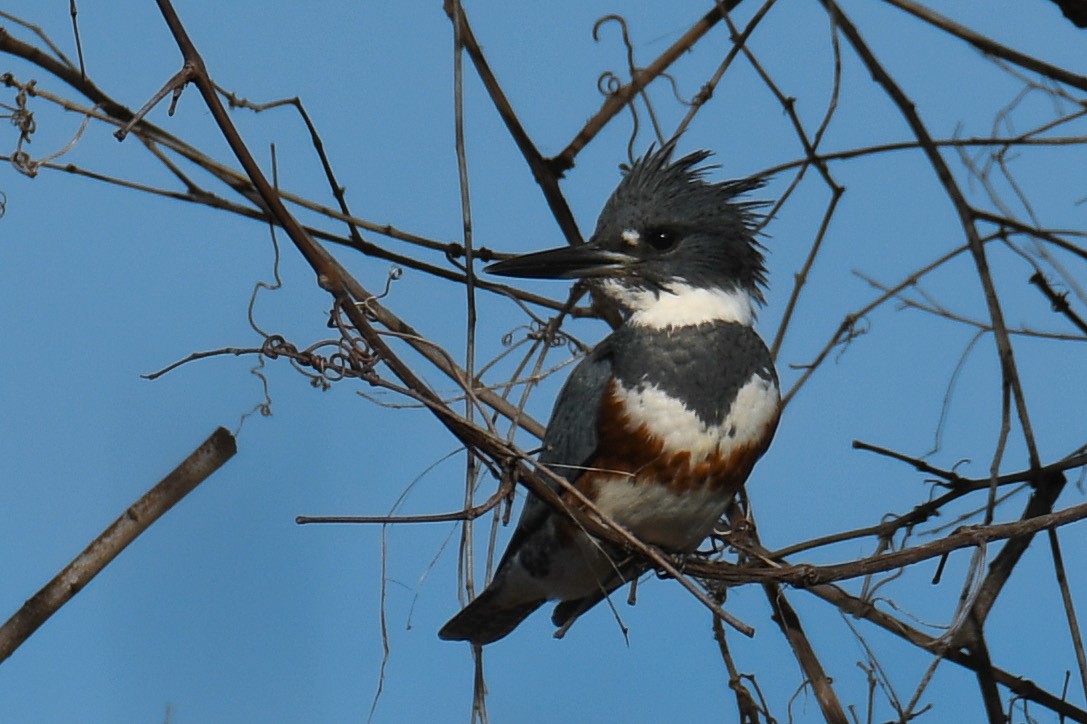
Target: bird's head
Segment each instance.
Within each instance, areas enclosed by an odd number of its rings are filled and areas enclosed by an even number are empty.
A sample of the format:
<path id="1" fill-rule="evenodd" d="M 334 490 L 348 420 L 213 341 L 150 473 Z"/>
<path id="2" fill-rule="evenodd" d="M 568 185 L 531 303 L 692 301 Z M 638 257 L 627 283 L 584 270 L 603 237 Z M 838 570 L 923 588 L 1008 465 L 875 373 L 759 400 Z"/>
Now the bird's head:
<path id="1" fill-rule="evenodd" d="M 674 161 L 670 143 L 659 150 L 651 150 L 629 167 L 602 211 L 591 239 L 583 245 L 532 253 L 490 265 L 486 271 L 500 275 L 536 278 L 584 278 L 632 315 L 632 321 L 664 326 L 722 320 L 751 324 L 756 304 L 762 304 L 766 275 L 762 247 L 755 238 L 759 202 L 739 201 L 737 197 L 764 184 L 760 178 L 713 182 L 703 179 L 708 167 L 698 165 L 712 154 L 699 150 Z"/>

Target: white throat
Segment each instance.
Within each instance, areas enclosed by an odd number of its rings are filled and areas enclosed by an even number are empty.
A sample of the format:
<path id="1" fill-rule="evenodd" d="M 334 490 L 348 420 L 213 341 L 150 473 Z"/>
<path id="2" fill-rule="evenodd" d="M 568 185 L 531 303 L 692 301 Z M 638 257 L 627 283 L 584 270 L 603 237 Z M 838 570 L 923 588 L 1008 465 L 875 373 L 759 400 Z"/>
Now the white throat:
<path id="1" fill-rule="evenodd" d="M 628 324 L 656 329 L 666 329 L 672 327 L 692 326 L 709 322 L 732 322 L 751 327 L 755 318 L 755 304 L 750 294 L 740 289 L 699 288 L 680 283 L 670 283 L 667 289 L 656 290 L 644 289 L 630 289 L 613 280 L 605 280 L 599 283 L 605 293 L 631 312 Z"/>

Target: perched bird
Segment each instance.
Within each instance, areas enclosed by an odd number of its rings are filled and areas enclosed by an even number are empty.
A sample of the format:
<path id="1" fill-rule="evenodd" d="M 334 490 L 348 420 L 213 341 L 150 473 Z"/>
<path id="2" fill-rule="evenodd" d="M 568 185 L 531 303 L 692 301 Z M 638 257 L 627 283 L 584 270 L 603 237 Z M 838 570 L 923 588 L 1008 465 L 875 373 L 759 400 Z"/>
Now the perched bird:
<path id="1" fill-rule="evenodd" d="M 566 479 L 604 512 L 644 541 L 672 553 L 693 552 L 710 533 L 772 439 L 781 412 L 778 382 L 769 350 L 752 327 L 766 280 L 762 246 L 755 240 L 756 205 L 736 198 L 762 185 L 760 178 L 709 183 L 704 177 L 707 168 L 698 166 L 711 154 L 701 150 L 672 161 L 673 145 L 666 145 L 630 165 L 602 211 L 592 238 L 584 245 L 533 253 L 490 265 L 489 273 L 516 277 L 582 279 L 623 309 L 624 323 L 591 351 L 575 368 L 558 396 L 538 460 Z M 531 494 L 491 583 L 439 631 L 440 638 L 486 644 L 501 639 L 547 600 L 558 600 L 552 619 L 561 636 L 575 619 L 621 585 L 645 572 L 645 563 L 614 544 L 598 540 Z"/>

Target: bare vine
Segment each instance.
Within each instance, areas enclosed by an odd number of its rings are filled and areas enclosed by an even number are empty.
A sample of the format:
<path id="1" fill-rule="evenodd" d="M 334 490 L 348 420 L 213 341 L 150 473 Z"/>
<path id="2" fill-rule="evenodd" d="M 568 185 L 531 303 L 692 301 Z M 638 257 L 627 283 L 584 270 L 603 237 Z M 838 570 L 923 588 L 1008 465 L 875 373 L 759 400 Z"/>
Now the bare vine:
<path id="1" fill-rule="evenodd" d="M 1024 380 L 1022 343 L 1081 345 L 1087 341 L 1087 232 L 1051 225 L 1015 169 L 1016 154 L 1087 149 L 1087 77 L 997 42 L 910 0 L 885 0 L 894 12 L 992 57 L 994 71 L 1016 80 L 1022 91 L 995 113 L 990 136 L 940 137 L 861 27 L 836 0 L 821 0 L 832 75 L 814 121 L 776 77 L 762 39 L 770 20 L 790 12 L 789 4 L 766 0 L 740 25 L 732 17 L 740 0 L 710 2 L 662 52 L 642 66 L 636 16 L 606 15 L 590 29 L 596 42 L 618 29 L 626 68 L 598 76 L 602 102 L 553 158 L 544 157 L 507 96 L 460 1 L 445 1 L 453 49 L 456 113 L 455 142 L 462 216 L 454 241 L 441 241 L 353 213 L 318 129 L 298 97 L 258 104 L 219 86 L 170 0 L 156 1 L 181 55 L 180 68 L 134 113 L 98 87 L 84 65 L 75 2 L 69 4 L 80 62 L 76 66 L 35 24 L 0 13 L 18 32 L 0 26 L 0 53 L 26 61 L 43 77 L 0 76 L 10 96 L 1 106 L 11 126 L 4 157 L 20 174 L 63 173 L 270 224 L 275 252 L 274 282 L 255 285 L 247 314 L 258 341 L 195 353 L 146 376 L 151 380 L 209 357 L 256 355 L 265 396 L 256 408 L 266 414 L 271 403 L 263 366 L 286 361 L 316 387 L 353 383 L 393 393 L 400 404 L 426 408 L 466 452 L 463 507 L 420 515 L 299 516 L 297 523 L 460 524 L 459 565 L 462 598 L 474 595 L 479 571 L 489 576 L 515 485 L 525 486 L 592 534 L 623 546 L 695 598 L 712 618 L 711 634 L 741 722 L 759 722 L 792 715 L 793 701 L 768 701 L 761 684 L 776 672 L 747 673 L 726 636 L 726 625 L 750 637 L 755 629 L 727 609 L 729 588 L 760 585 L 766 609 L 801 672 L 796 699 L 810 692 L 827 722 L 869 719 L 883 706 L 904 723 L 940 713 L 939 702 L 923 702 L 930 683 L 948 665 L 973 672 L 979 706 L 991 722 L 1009 720 L 1013 709 L 1043 709 L 1073 721 L 1087 722 L 1087 659 L 1061 542 L 1087 515 L 1087 503 L 1057 504 L 1072 473 L 1087 467 L 1087 440 L 1054 454 Z M 825 199 L 789 285 L 771 348 L 788 381 L 784 403 L 795 407 L 798 397 L 897 303 L 899 310 L 971 334 L 949 379 L 929 452 L 920 454 L 857 440 L 853 447 L 904 467 L 919 483 L 912 506 L 772 550 L 764 545 L 745 497 L 707 551 L 677 560 L 636 538 L 516 443 L 519 431 L 540 438 L 544 427 L 524 412 L 539 380 L 568 363 L 547 360 L 558 349 L 580 356 L 590 347 L 562 327 L 573 317 L 600 317 L 614 326 L 622 321 L 617 311 L 574 288 L 564 300 L 545 297 L 479 277 L 480 264 L 506 256 L 474 241 L 469 153 L 464 145 L 463 75 L 474 70 L 568 243 L 583 241 L 560 182 L 608 125 L 628 122 L 627 159 L 650 142 L 665 143 L 716 112 L 722 80 L 741 64 L 758 78 L 793 132 L 792 159 L 752 170 L 751 175 L 787 175 L 789 180 L 766 222 L 789 209 L 794 193 L 822 193 Z M 856 274 L 871 287 L 869 301 L 843 315 L 820 346 L 791 347 L 817 286 L 850 193 L 843 177 L 852 164 L 878 163 L 894 154 L 913 154 L 958 221 L 941 254 L 919 266 Z M 1082 697 L 1050 690 L 993 658 L 987 620 L 1038 533 L 1044 533 Z M 234 122 L 233 112 L 264 113 L 286 109 L 299 116 L 323 173 L 331 203 L 302 197 L 269 180 Z M 991 449 L 961 451 L 961 458 L 988 458 L 987 475 L 971 477 L 937 463 L 960 375 L 969 362 L 988 353 L 998 368 L 996 439 Z M 307 344 L 267 330 L 254 311 L 258 291 L 279 289 L 279 230 L 313 271 L 315 285 L 327 293 L 328 317 Z M 391 287 L 404 268 L 463 288 L 468 332 L 462 354 L 448 352 L 397 315 Z M 901 140 L 827 149 L 842 106 L 850 102 L 843 75 L 846 66 L 870 75 L 909 133 Z M 173 189 L 60 162 L 92 124 L 114 128 L 118 139 L 142 145 L 174 179 Z M 836 611 L 863 652 L 852 675 L 864 678 L 865 701 L 845 701 L 803 621 L 809 603 Z M 940 582 L 948 562 L 968 559 L 967 571 L 957 579 L 955 609 L 936 627 L 921 625 L 890 590 L 928 562 Z M 175 104 L 201 102 L 231 150 L 231 160 L 215 158 L 146 119 L 167 97 Z M 476 304 L 482 292 L 513 301 L 529 321 L 506 336 L 506 349 L 496 360 L 477 360 Z M 1005 281 L 992 269 L 1007 254 L 1053 314 L 1024 320 L 1007 309 Z M 916 681 L 895 680 L 868 635 L 877 628 L 930 658 L 926 672 Z M 28 150 L 39 128 L 38 106 L 79 113 L 80 125 L 67 145 L 35 158 Z M 395 264 L 382 293 L 365 289 L 327 245 Z M 930 289 L 931 280 L 950 275 L 981 290 L 964 312 Z M 472 718 L 488 721 L 484 651 L 473 651 Z M 1052 116 L 1020 132 L 1014 123 L 1024 99 L 1037 96 L 1052 102 Z M 709 48 L 718 54 L 705 78 L 692 79 L 681 59 Z M 820 564 L 848 543 L 870 552 Z M 435 371 L 456 390 L 451 397 L 427 381 Z M 1018 470 L 1010 450 L 1018 445 L 1027 459 Z M 508 378 L 493 381 L 501 362 L 514 369 Z M 199 169 L 208 180 L 196 180 L 180 161 Z M 32 630 L 0 650 L 8 656 Z M 681 97 L 680 87 L 699 89 L 691 101 Z M 321 221 L 302 225 L 301 212 Z"/>

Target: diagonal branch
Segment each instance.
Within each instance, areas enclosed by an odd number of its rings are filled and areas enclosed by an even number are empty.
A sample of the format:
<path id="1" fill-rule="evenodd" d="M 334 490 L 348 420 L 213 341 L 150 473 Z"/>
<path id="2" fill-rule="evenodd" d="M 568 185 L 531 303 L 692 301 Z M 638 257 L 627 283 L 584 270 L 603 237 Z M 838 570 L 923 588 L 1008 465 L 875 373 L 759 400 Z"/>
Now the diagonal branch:
<path id="1" fill-rule="evenodd" d="M 681 572 L 672 561 L 655 548 L 646 544 L 610 517 L 596 509 L 594 504 L 564 478 L 542 468 L 535 474 L 526 464 L 523 452 L 457 414 L 396 355 L 376 332 L 356 301 L 365 302 L 372 313 L 376 307 L 372 298 L 328 252 L 313 241 L 285 207 L 251 155 L 223 107 L 202 59 L 186 32 L 169 0 L 157 0 L 157 4 L 187 63 L 194 68 L 193 82 L 199 90 L 215 121 L 270 211 L 317 274 L 319 286 L 329 292 L 374 353 L 406 387 L 408 392 L 428 407 L 442 425 L 471 450 L 484 452 L 503 467 L 515 470 L 515 476 L 546 503 L 570 516 L 589 533 L 629 546 L 667 574 L 673 577 L 716 615 L 747 635 L 753 635 L 753 629 L 726 613 L 692 580 Z M 572 498 L 572 506 L 559 495 L 558 489 Z"/>
<path id="2" fill-rule="evenodd" d="M 826 674 L 804 631 L 797 614 L 777 584 L 765 584 L 764 591 L 773 611 L 773 619 L 783 633 L 815 694 L 816 699 L 826 722 L 833 724 L 847 724 L 848 720 L 834 691 L 830 679 Z"/>
<path id="3" fill-rule="evenodd" d="M 47 584 L 24 604 L 0 629 L 0 664 L 6 659 L 49 618 L 81 590 L 147 528 L 218 469 L 236 453 L 236 444 L 233 435 L 223 428 L 219 428 L 168 475 L 132 505 Z"/>
<path id="4" fill-rule="evenodd" d="M 444 11 L 456 25 L 456 31 L 495 107 L 541 188 L 553 215 L 569 244 L 574 245 L 581 243 L 582 239 L 574 217 L 559 188 L 558 180 L 561 176 L 544 158 L 525 130 L 493 73 L 475 37 L 462 6 L 456 6 L 452 0 L 445 0 Z"/>
<path id="5" fill-rule="evenodd" d="M 1087 91 L 1087 76 L 1074 74 L 1064 68 L 1047 63 L 1003 45 L 928 8 L 908 0 L 884 0 L 888 3 L 928 23 L 965 41 L 987 55 L 996 56 L 1026 69 L 1083 91 Z"/>
<path id="6" fill-rule="evenodd" d="M 972 671 L 977 671 L 979 664 L 975 657 L 961 650 L 947 647 L 941 639 L 932 637 L 875 608 L 871 603 L 851 595 L 835 585 L 823 585 L 807 589 L 810 593 L 834 605 L 844 613 L 866 620 L 916 646 Z M 1087 711 L 1068 702 L 1061 696 L 1048 692 L 1024 677 L 994 666 L 989 670 L 995 681 L 1019 697 L 1035 702 L 1072 721 L 1087 724 Z"/>
<path id="7" fill-rule="evenodd" d="M 684 53 L 690 50 L 723 16 L 722 11 L 729 12 L 739 5 L 741 0 L 719 2 L 655 60 L 628 83 L 609 95 L 601 107 L 570 142 L 564 150 L 550 160 L 551 166 L 561 173 L 573 166 L 577 155 L 639 92 L 659 76 Z"/>
<path id="8" fill-rule="evenodd" d="M 752 583 L 779 583 L 806 588 L 842 580 L 902 569 L 925 560 L 944 557 L 955 550 L 981 546 L 993 541 L 1008 540 L 1003 551 L 993 560 L 990 587 L 994 589 L 989 596 L 995 597 L 1006 578 L 1005 568 L 1008 572 L 1036 533 L 1087 519 L 1087 502 L 1054 512 L 1036 513 L 1048 498 L 1032 499 L 1022 518 L 1008 523 L 962 527 L 951 534 L 924 544 L 836 564 L 819 565 L 803 564 L 786 564 L 773 551 L 760 551 L 759 559 L 772 563 L 772 567 L 744 566 L 692 557 L 684 562 L 683 570 L 700 578 L 720 581 L 729 585 Z M 984 602 L 979 608 L 982 622 L 989 609 Z"/>
<path id="9" fill-rule="evenodd" d="M 997 597 L 1037 531 L 1031 531 L 1008 540 L 1000 552 L 994 559 L 973 603 L 971 615 L 979 627 L 984 623 Z M 1055 502 L 1065 484 L 1065 476 L 1059 472 L 1039 477 L 1035 484 L 1035 488 L 1019 521 L 1025 523 L 1033 519 L 1051 514 Z"/>

